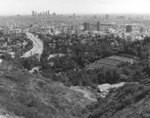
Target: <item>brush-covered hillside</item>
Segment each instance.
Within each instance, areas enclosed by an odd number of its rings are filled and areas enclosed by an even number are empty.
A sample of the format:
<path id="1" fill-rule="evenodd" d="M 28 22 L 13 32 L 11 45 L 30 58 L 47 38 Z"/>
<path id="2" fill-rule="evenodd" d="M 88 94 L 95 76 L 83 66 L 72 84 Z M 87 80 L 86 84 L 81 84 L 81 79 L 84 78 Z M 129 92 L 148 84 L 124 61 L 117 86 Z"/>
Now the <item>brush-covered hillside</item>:
<path id="1" fill-rule="evenodd" d="M 75 92 L 62 84 L 58 82 L 53 82 L 49 79 L 44 78 L 39 75 L 33 75 L 31 74 L 27 71 L 12 62 L 4 61 L 0 64 L 0 117 L 3 118 L 84 118 L 88 114 L 84 114 L 84 110 L 83 110 L 86 106 L 87 105 L 91 103 L 91 101 L 83 97 L 82 93 Z"/>

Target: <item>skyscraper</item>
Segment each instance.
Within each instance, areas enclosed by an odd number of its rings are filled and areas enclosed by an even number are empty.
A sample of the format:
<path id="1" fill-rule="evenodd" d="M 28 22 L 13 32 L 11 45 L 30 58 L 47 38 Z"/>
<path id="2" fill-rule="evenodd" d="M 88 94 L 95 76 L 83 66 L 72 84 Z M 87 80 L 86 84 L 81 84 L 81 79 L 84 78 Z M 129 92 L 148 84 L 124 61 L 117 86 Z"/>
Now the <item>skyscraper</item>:
<path id="1" fill-rule="evenodd" d="M 105 19 L 109 19 L 109 15 L 107 13 L 105 17 L 107 18 Z"/>
<path id="2" fill-rule="evenodd" d="M 127 33 L 132 32 L 132 25 L 127 25 L 126 27 L 126 31 Z"/>
<path id="3" fill-rule="evenodd" d="M 85 22 L 83 25 L 85 31 L 88 30 L 90 30 L 90 23 L 89 22 Z"/>
<path id="4" fill-rule="evenodd" d="M 47 14 L 50 15 L 50 12 L 49 9 Z"/>
<path id="5" fill-rule="evenodd" d="M 144 31 L 144 27 L 141 27 L 140 29 L 140 33 L 143 33 Z"/>
<path id="6" fill-rule="evenodd" d="M 100 22 L 97 22 L 96 29 L 97 27 L 97 31 L 100 31 Z"/>
<path id="7" fill-rule="evenodd" d="M 35 11 L 32 11 L 32 16 L 35 16 Z"/>
<path id="8" fill-rule="evenodd" d="M 47 11 L 43 11 L 39 12 L 36 11 L 32 11 L 32 16 L 45 16 L 50 15 L 50 13 L 48 9 Z M 53 14 L 56 15 L 56 13 Z"/>

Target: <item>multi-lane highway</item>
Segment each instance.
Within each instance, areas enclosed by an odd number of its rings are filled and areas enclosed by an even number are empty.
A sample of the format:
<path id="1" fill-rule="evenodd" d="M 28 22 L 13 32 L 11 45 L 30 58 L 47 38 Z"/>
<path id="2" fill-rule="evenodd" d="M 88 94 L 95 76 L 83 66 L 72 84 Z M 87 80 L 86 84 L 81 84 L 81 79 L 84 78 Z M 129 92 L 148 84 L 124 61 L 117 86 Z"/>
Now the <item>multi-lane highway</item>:
<path id="1" fill-rule="evenodd" d="M 21 56 L 21 58 L 28 58 L 29 57 L 37 54 L 39 59 L 40 59 L 41 56 L 43 52 L 43 47 L 44 49 L 43 44 L 43 43 L 38 37 L 31 33 L 27 32 L 26 34 L 29 39 L 33 42 L 33 48 Z"/>

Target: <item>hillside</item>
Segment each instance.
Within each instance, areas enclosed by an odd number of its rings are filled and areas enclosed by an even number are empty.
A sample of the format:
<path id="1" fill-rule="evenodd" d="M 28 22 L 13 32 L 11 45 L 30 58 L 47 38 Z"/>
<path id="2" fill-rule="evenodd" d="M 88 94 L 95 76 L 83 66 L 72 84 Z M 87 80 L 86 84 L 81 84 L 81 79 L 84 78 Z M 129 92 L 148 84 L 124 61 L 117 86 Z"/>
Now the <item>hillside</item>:
<path id="1" fill-rule="evenodd" d="M 116 90 L 114 90 L 103 100 L 101 100 L 97 103 L 95 105 L 89 106 L 89 108 L 92 112 L 90 116 L 87 118 L 149 118 L 150 116 L 150 87 L 136 83 L 132 84 L 128 84 Z"/>
<path id="2" fill-rule="evenodd" d="M 76 92 L 66 87 L 62 84 L 58 82 L 53 82 L 49 79 L 47 79 L 37 75 L 35 76 L 31 74 L 25 70 L 11 62 L 8 62 L 4 61 L 0 66 L 0 117 L 5 118 L 58 118 L 83 118 L 85 117 L 83 109 L 85 108 L 85 106 L 91 103 L 91 101 L 85 98 L 84 98 L 82 93 Z"/>

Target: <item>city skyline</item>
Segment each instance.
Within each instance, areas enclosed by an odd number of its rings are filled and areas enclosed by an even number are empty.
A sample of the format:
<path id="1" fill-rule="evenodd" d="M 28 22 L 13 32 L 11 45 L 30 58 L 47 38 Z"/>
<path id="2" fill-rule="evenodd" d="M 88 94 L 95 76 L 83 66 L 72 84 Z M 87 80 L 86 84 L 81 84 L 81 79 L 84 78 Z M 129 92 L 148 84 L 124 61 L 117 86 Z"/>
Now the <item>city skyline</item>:
<path id="1" fill-rule="evenodd" d="M 19 14 L 24 15 L 28 15 L 32 13 L 30 12 L 34 10 L 38 12 L 49 10 L 50 10 L 51 13 L 55 12 L 59 14 L 70 14 L 74 13 L 79 14 L 100 14 L 104 13 L 113 14 L 150 14 L 150 9 L 149 5 L 150 1 L 148 0 L 93 0 L 70 0 L 28 0 L 4 0 L 6 1 L 1 1 L 0 8 L 1 6 L 0 15 L 15 15 Z"/>

